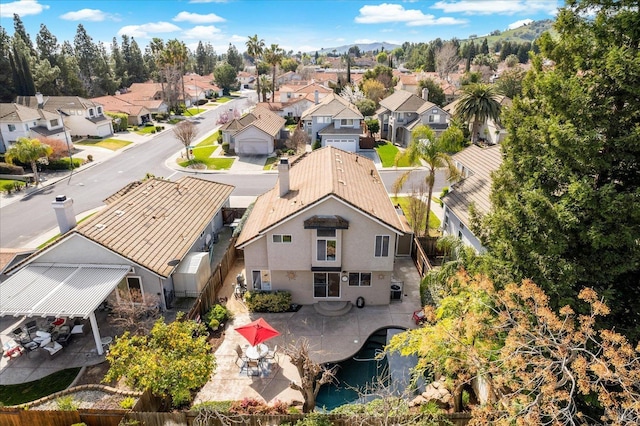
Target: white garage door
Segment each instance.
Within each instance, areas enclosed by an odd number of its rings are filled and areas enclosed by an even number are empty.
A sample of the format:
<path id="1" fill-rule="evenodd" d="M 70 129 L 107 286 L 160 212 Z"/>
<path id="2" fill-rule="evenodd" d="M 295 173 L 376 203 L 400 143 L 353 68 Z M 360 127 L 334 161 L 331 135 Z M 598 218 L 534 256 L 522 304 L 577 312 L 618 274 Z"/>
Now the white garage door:
<path id="1" fill-rule="evenodd" d="M 243 140 L 241 141 L 236 141 L 237 146 L 236 151 L 237 154 L 248 155 L 266 155 L 270 154 L 268 146 L 268 142 L 263 140 Z"/>
<path id="2" fill-rule="evenodd" d="M 356 152 L 357 148 L 356 139 L 327 139 L 324 146 L 331 146 L 350 152 Z"/>

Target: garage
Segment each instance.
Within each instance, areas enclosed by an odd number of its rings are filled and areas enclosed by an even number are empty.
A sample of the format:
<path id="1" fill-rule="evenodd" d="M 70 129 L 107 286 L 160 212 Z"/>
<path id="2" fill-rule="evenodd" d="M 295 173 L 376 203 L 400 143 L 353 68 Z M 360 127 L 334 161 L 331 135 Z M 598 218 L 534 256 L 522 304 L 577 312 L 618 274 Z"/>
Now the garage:
<path id="1" fill-rule="evenodd" d="M 330 139 L 325 139 L 325 146 L 331 146 L 350 152 L 357 152 L 357 139 L 353 138 L 334 138 Z"/>
<path id="2" fill-rule="evenodd" d="M 268 141 L 255 139 L 249 139 L 245 140 L 241 139 L 235 141 L 236 145 L 235 149 L 237 155 L 267 155 L 271 153 L 269 149 L 269 145 Z"/>

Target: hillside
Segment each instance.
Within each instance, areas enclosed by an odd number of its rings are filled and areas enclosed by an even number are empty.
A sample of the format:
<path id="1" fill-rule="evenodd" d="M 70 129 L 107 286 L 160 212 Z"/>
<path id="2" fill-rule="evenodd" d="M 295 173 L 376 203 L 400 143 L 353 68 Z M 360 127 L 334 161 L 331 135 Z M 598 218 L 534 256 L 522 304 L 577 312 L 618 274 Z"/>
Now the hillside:
<path id="1" fill-rule="evenodd" d="M 323 48 L 317 52 L 321 55 L 326 54 L 330 54 L 334 53 L 334 49 L 336 54 L 343 54 L 347 52 L 350 47 L 357 45 L 361 52 L 367 52 L 376 50 L 380 51 L 383 46 L 385 51 L 391 51 L 396 48 L 402 46 L 394 44 L 385 42 L 377 42 L 373 43 L 354 44 L 338 46 L 338 47 Z M 313 55 L 316 52 L 306 52 Z"/>
<path id="2" fill-rule="evenodd" d="M 541 21 L 535 21 L 527 25 L 522 26 L 515 29 L 504 31 L 497 35 L 480 36 L 473 38 L 474 42 L 481 43 L 486 38 L 488 42 L 489 46 L 493 46 L 497 41 L 506 42 L 505 41 L 522 43 L 523 42 L 532 42 L 544 32 L 547 31 L 556 32 L 552 29 L 554 22 L 553 20 L 543 20 Z M 468 38 L 459 40 L 463 44 L 470 41 L 472 39 Z"/>

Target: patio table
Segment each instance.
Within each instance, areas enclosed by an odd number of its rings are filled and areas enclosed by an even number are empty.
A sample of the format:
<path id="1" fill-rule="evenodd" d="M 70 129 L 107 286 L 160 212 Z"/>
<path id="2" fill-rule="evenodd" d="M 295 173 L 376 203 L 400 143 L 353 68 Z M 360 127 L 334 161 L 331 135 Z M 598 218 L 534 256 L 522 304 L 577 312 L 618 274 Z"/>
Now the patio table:
<path id="1" fill-rule="evenodd" d="M 255 346 L 250 346 L 245 350 L 245 354 L 249 359 L 256 360 L 260 360 L 265 357 L 268 353 L 269 350 L 266 344 L 259 344 Z"/>

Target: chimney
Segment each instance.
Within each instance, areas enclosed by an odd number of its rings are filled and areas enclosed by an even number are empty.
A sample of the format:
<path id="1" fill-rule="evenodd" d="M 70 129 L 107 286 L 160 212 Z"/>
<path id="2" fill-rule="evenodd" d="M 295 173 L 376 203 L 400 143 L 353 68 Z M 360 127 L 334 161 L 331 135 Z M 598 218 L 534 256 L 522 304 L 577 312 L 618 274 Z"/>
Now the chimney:
<path id="1" fill-rule="evenodd" d="M 58 223 L 59 228 L 61 233 L 63 234 L 76 226 L 76 220 L 73 208 L 73 200 L 69 198 L 69 199 L 64 195 L 57 195 L 55 199 L 56 200 L 52 202 L 52 206 L 55 212 Z"/>
<path id="2" fill-rule="evenodd" d="M 319 102 L 319 94 L 318 90 L 315 90 L 314 92 L 314 96 L 315 104 L 317 105 Z"/>
<path id="3" fill-rule="evenodd" d="M 35 95 L 37 101 L 38 107 L 38 109 L 42 109 L 44 105 L 44 99 L 42 93 L 38 92 L 36 92 Z"/>
<path id="4" fill-rule="evenodd" d="M 423 88 L 422 91 L 422 98 L 426 101 L 428 101 L 428 96 L 429 92 L 428 88 Z"/>
<path id="5" fill-rule="evenodd" d="M 289 171 L 290 167 L 288 159 L 284 157 L 280 159 L 278 166 L 278 171 L 279 193 L 280 197 L 284 197 L 289 191 L 290 187 Z"/>

